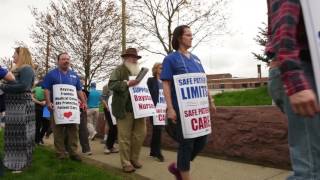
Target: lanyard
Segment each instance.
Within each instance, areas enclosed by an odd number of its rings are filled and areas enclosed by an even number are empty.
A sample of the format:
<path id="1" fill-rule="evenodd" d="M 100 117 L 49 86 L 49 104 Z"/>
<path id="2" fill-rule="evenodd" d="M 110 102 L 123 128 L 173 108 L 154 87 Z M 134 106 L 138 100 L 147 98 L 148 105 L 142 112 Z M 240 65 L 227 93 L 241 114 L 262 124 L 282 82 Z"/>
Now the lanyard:
<path id="1" fill-rule="evenodd" d="M 68 77 L 68 78 L 70 85 L 73 85 L 73 82 L 71 78 L 70 79 L 70 74 L 68 69 L 66 76 Z M 62 76 L 60 70 L 58 69 L 59 78 L 60 82 L 60 84 L 63 84 L 62 80 Z M 67 82 L 66 84 L 68 84 Z"/>
<path id="2" fill-rule="evenodd" d="M 194 62 L 196 67 L 199 73 L 200 71 L 201 73 L 201 69 L 198 64 L 195 60 L 194 56 L 190 53 L 190 57 L 193 62 Z M 181 60 L 183 63 L 185 69 L 188 74 L 189 72 L 185 63 L 185 61 L 180 52 L 178 52 Z"/>

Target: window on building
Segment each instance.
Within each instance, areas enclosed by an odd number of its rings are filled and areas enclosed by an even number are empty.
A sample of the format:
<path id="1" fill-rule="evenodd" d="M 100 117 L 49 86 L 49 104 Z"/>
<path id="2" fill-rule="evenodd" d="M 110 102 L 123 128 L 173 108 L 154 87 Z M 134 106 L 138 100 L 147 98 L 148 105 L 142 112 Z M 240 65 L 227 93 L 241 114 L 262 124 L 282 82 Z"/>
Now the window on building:
<path id="1" fill-rule="evenodd" d="M 254 83 L 255 87 L 260 87 L 262 85 L 259 83 L 255 83 L 255 85 Z"/>
<path id="2" fill-rule="evenodd" d="M 225 88 L 225 84 L 220 84 L 220 89 L 224 89 Z"/>
<path id="3" fill-rule="evenodd" d="M 241 85 L 243 89 L 244 88 L 248 88 L 248 84 L 245 83 Z"/>

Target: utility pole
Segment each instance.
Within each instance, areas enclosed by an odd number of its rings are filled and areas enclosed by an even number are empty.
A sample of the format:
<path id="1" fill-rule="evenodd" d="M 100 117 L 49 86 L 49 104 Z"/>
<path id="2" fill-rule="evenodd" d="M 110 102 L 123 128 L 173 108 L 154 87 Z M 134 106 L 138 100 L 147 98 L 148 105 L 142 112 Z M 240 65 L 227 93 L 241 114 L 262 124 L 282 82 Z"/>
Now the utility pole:
<path id="1" fill-rule="evenodd" d="M 122 0 L 122 19 L 121 17 L 122 21 L 122 53 L 124 53 L 126 49 L 126 15 L 127 17 L 126 12 L 126 0 Z"/>
<path id="2" fill-rule="evenodd" d="M 49 69 L 49 65 L 50 49 L 50 30 L 48 27 L 47 32 L 47 37 L 46 52 L 45 67 L 45 74 L 47 74 Z M 47 25 L 49 26 L 52 21 L 51 16 L 49 15 L 47 15 Z"/>

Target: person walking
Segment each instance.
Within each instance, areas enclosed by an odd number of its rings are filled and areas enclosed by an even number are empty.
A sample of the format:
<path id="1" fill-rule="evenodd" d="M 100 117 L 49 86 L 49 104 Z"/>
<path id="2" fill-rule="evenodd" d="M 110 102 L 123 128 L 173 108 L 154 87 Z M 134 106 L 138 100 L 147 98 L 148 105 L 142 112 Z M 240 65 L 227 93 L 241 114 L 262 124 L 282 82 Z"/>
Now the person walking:
<path id="1" fill-rule="evenodd" d="M 107 154 L 113 153 L 117 153 L 120 151 L 114 146 L 117 136 L 118 132 L 117 131 L 117 125 L 113 124 L 110 109 L 108 103 L 109 99 L 112 94 L 113 93 L 109 90 L 107 85 L 106 84 L 103 88 L 103 92 L 101 97 L 101 101 L 103 105 L 104 109 L 105 118 L 107 123 L 108 129 L 108 135 L 106 140 L 104 153 Z"/>
<path id="2" fill-rule="evenodd" d="M 31 90 L 34 82 L 35 76 L 32 59 L 30 52 L 27 48 L 19 47 L 14 49 L 13 62 L 16 64 L 12 71 L 16 79 L 14 82 L 0 85 L 0 89 L 5 92 L 6 96 L 5 102 L 6 106 L 5 132 L 4 135 L 4 166 L 13 171 L 19 173 L 25 168 L 30 166 L 32 162 L 32 156 L 34 148 L 35 132 L 35 108 L 32 99 Z"/>
<path id="3" fill-rule="evenodd" d="M 173 78 L 175 75 L 186 74 L 190 74 L 190 77 L 192 77 L 192 73 L 204 73 L 204 70 L 200 60 L 198 57 L 188 51 L 188 49 L 192 47 L 192 33 L 190 27 L 183 25 L 176 27 L 173 33 L 172 45 L 175 50 L 176 51 L 166 56 L 162 64 L 163 68 L 161 73 L 160 78 L 163 82 L 163 86 L 164 94 L 167 105 L 167 116 L 169 123 L 174 123 L 176 128 L 175 132 L 176 136 L 175 138 L 179 144 L 177 158 L 177 163 L 172 163 L 168 168 L 171 173 L 175 175 L 176 179 L 180 179 L 187 180 L 191 179 L 190 174 L 190 161 L 192 161 L 204 147 L 207 142 L 207 135 L 202 136 L 194 138 L 187 139 L 183 137 L 181 122 L 181 114 L 179 113 L 179 109 L 176 91 L 174 86 L 174 82 Z M 211 113 L 215 113 L 215 106 L 211 100 L 211 96 L 208 93 L 208 97 L 210 108 Z"/>
<path id="4" fill-rule="evenodd" d="M 121 56 L 123 59 L 123 64 L 119 66 L 112 72 L 108 85 L 109 89 L 113 92 L 112 109 L 112 114 L 116 117 L 118 130 L 118 138 L 119 148 L 121 163 L 124 172 L 130 173 L 142 167 L 142 165 L 139 161 L 139 157 L 141 149 L 146 133 L 146 124 L 144 118 L 135 119 L 134 117 L 132 104 L 129 91 L 129 88 L 138 84 L 138 80 L 129 80 L 129 76 L 137 76 L 140 70 L 138 63 L 138 59 L 142 58 L 137 54 L 137 50 L 134 48 L 128 48 Z"/>
<path id="5" fill-rule="evenodd" d="M 88 125 L 89 134 L 89 138 L 90 140 L 94 140 L 97 134 L 97 128 L 96 126 L 98 122 L 99 112 L 99 106 L 101 94 L 100 92 L 96 90 L 96 83 L 94 82 L 92 82 L 90 86 L 89 95 L 87 101 L 88 106 L 87 115 Z"/>
<path id="6" fill-rule="evenodd" d="M 45 90 L 46 103 L 50 111 L 54 112 L 59 109 L 54 109 L 53 102 L 53 89 L 54 85 L 70 85 L 75 88 L 76 94 L 83 104 L 83 109 L 86 110 L 87 108 L 86 100 L 83 94 L 82 89 L 82 85 L 79 77 L 75 72 L 70 69 L 70 56 L 65 52 L 58 55 L 57 60 L 58 67 L 50 71 L 44 78 L 42 86 Z M 71 161 L 72 160 L 81 161 L 81 157 L 77 154 L 78 142 L 78 125 L 74 123 L 62 124 L 57 124 L 57 119 L 60 118 L 53 115 L 53 124 L 54 144 L 58 159 L 65 159 L 67 158 L 65 146 L 64 141 L 67 133 L 68 140 L 67 144 Z M 67 95 L 71 93 L 66 93 Z"/>
<path id="7" fill-rule="evenodd" d="M 267 0 L 268 10 L 268 33 L 267 54 L 277 61 L 279 65 L 281 81 L 283 85 L 285 96 L 284 95 L 283 109 L 288 118 L 288 138 L 291 163 L 293 174 L 286 179 L 290 180 L 316 180 L 320 179 L 320 143 L 319 139 L 320 135 L 320 115 L 319 117 L 320 108 L 317 96 L 315 77 L 312 65 L 306 30 L 303 17 L 300 0 Z"/>
<path id="8" fill-rule="evenodd" d="M 160 81 L 160 76 L 162 68 L 162 64 L 160 63 L 155 63 L 152 69 L 152 73 L 153 77 L 148 78 L 147 83 L 154 105 L 156 106 L 159 100 L 159 91 L 163 91 L 163 87 L 161 79 Z M 155 158 L 162 162 L 164 161 L 164 158 L 161 152 L 161 132 L 163 128 L 163 125 L 157 125 L 153 122 L 156 120 L 152 118 L 154 117 L 150 117 L 150 119 L 152 123 L 152 135 L 150 145 L 150 156 Z"/>

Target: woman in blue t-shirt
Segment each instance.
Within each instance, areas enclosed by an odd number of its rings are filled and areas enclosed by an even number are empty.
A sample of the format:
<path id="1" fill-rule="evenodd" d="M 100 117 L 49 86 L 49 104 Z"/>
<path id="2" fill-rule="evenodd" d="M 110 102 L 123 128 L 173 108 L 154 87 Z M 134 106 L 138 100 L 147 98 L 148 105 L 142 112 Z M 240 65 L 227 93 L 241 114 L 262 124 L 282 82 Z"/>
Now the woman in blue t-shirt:
<path id="1" fill-rule="evenodd" d="M 166 101 L 167 105 L 167 112 L 168 124 L 174 126 L 173 134 L 174 138 L 179 144 L 177 159 L 177 164 L 173 163 L 169 165 L 168 169 L 171 173 L 175 175 L 176 179 L 190 180 L 190 163 L 203 148 L 206 144 L 207 140 L 207 135 L 201 136 L 200 137 L 187 139 L 183 137 L 180 114 L 179 113 L 179 108 L 177 98 L 177 96 L 174 85 L 173 76 L 181 74 L 194 73 L 205 73 L 201 63 L 198 57 L 190 53 L 188 50 L 192 45 L 192 35 L 190 27 L 183 25 L 178 27 L 173 31 L 172 46 L 176 51 L 166 56 L 163 62 L 163 67 L 161 75 L 161 79 L 163 82 L 163 88 Z M 209 98 L 210 112 L 214 114 L 216 110 L 214 105 L 209 94 L 208 95 Z"/>

